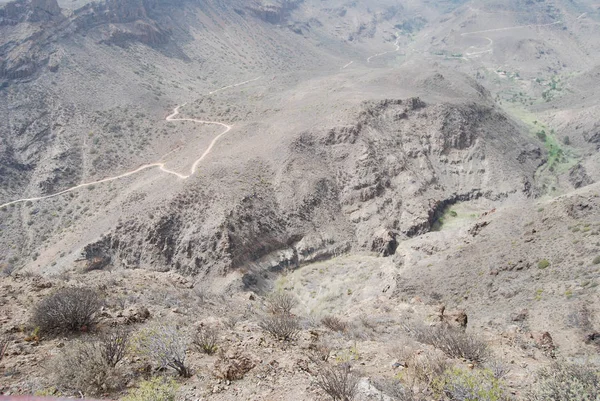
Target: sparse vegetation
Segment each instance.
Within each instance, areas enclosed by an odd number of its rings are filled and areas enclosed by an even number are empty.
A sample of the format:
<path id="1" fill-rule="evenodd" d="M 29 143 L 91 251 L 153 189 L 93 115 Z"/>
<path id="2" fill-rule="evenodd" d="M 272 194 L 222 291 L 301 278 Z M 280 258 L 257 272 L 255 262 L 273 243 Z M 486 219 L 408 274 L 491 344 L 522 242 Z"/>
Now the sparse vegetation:
<path id="1" fill-rule="evenodd" d="M 196 333 L 193 340 L 193 345 L 199 352 L 211 355 L 217 351 L 218 347 L 217 345 L 218 341 L 218 332 L 215 328 L 200 327 Z"/>
<path id="2" fill-rule="evenodd" d="M 330 316 L 326 316 L 321 319 L 321 324 L 327 328 L 332 331 L 339 332 L 343 332 L 347 331 L 348 327 L 348 323 L 336 316 Z"/>
<path id="3" fill-rule="evenodd" d="M 136 352 L 146 357 L 160 368 L 164 368 L 168 367 L 174 369 L 181 377 L 189 377 L 191 373 L 185 362 L 186 360 L 187 343 L 183 334 L 175 327 L 171 325 L 157 325 L 157 326 L 145 328 L 134 337 L 133 342 L 133 347 Z"/>
<path id="4" fill-rule="evenodd" d="M 300 325 L 298 319 L 292 315 L 284 313 L 278 313 L 276 314 L 269 314 L 262 317 L 259 322 L 259 326 L 264 330 L 276 338 L 284 341 L 294 340 L 297 336 L 300 330 Z"/>
<path id="5" fill-rule="evenodd" d="M 390 398 L 394 401 L 417 401 L 421 398 L 415 393 L 411 387 L 405 384 L 400 380 L 396 378 L 379 378 L 374 380 L 373 381 L 373 386 Z"/>
<path id="6" fill-rule="evenodd" d="M 469 371 L 458 368 L 446 370 L 443 375 L 436 379 L 433 384 L 434 391 L 440 396 L 449 401 L 499 401 L 508 400 L 509 397 L 499 379 L 495 378 L 492 372 L 488 370 L 479 370 Z"/>
<path id="7" fill-rule="evenodd" d="M 60 354 L 54 359 L 48 368 L 52 373 L 57 388 L 70 392 L 76 393 L 80 392 L 84 394 L 96 395 L 115 390 L 119 388 L 123 385 L 123 376 L 118 368 L 110 365 L 103 354 L 103 350 L 99 343 L 88 340 L 76 341 L 66 346 Z"/>
<path id="8" fill-rule="evenodd" d="M 445 326 L 429 327 L 417 327 L 412 330 L 416 340 L 422 343 L 429 344 L 439 349 L 449 356 L 455 358 L 463 358 L 475 362 L 483 362 L 489 355 L 489 350 L 487 344 L 482 340 L 472 334 L 466 333 L 462 330 Z"/>
<path id="9" fill-rule="evenodd" d="M 600 400 L 600 383 L 599 368 L 589 365 L 582 365 L 572 364 L 565 362 L 557 362 L 549 367 L 543 368 L 538 372 L 537 379 L 529 396 L 529 401 L 596 401 Z"/>
<path id="10" fill-rule="evenodd" d="M 442 355 L 438 352 L 431 352 L 428 351 L 420 353 L 413 353 L 408 359 L 408 368 L 405 377 L 409 383 L 412 382 L 420 383 L 428 387 L 432 385 L 436 379 L 440 377 L 445 371 L 451 367 L 446 356 Z"/>
<path id="11" fill-rule="evenodd" d="M 546 259 L 543 259 L 538 262 L 538 268 L 541 269 L 545 269 L 550 266 L 550 262 Z"/>
<path id="12" fill-rule="evenodd" d="M 94 290 L 88 288 L 78 287 L 71 288 L 63 288 L 48 296 L 41 301 L 35 306 L 31 322 L 32 326 L 40 329 L 42 333 L 55 332 L 85 332 L 90 330 L 95 324 L 97 320 L 97 314 L 102 304 L 102 301 Z"/>
<path id="13" fill-rule="evenodd" d="M 125 356 L 129 343 L 129 331 L 120 327 L 119 329 L 114 330 L 109 333 L 102 336 L 99 343 L 100 352 L 107 364 L 111 367 L 115 367 Z"/>
<path id="14" fill-rule="evenodd" d="M 600 255 L 599 255 L 595 257 L 592 262 L 593 265 L 597 265 L 600 264 Z"/>
<path id="15" fill-rule="evenodd" d="M 292 309 L 297 305 L 297 300 L 292 294 L 282 291 L 272 293 L 267 299 L 268 307 L 270 313 L 275 314 L 290 314 Z"/>
<path id="16" fill-rule="evenodd" d="M 356 394 L 358 382 L 358 377 L 353 373 L 349 363 L 343 363 L 339 365 L 335 365 L 323 364 L 319 367 L 317 375 L 317 385 L 330 396 L 333 401 L 352 401 Z"/>
<path id="17" fill-rule="evenodd" d="M 122 399 L 124 401 L 175 401 L 177 394 L 178 384 L 172 379 L 156 377 L 149 380 L 142 381 L 138 386 L 138 388 L 130 391 L 128 395 Z"/>

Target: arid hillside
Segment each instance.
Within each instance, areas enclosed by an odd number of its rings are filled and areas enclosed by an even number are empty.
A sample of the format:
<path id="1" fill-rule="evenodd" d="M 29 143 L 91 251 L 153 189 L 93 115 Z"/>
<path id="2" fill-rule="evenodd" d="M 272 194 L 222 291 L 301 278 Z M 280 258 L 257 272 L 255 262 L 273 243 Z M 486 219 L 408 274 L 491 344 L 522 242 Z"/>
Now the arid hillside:
<path id="1" fill-rule="evenodd" d="M 0 395 L 80 396 L 119 400 L 496 400 L 560 401 L 598 398 L 599 381 L 600 179 L 599 69 L 600 7 L 591 1 L 543 0 L 479 1 L 363 0 L 112 0 L 98 1 L 14 0 L 0 6 Z"/>

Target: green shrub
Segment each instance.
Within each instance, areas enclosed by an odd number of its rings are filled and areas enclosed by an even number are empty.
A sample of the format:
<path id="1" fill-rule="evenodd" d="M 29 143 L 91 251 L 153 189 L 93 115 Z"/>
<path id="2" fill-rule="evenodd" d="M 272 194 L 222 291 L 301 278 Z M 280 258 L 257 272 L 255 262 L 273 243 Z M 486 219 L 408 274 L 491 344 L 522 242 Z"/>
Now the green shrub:
<path id="1" fill-rule="evenodd" d="M 600 378 L 598 369 L 588 365 L 581 365 L 565 363 L 555 363 L 549 367 L 541 369 L 537 375 L 537 380 L 528 398 L 532 401 L 600 401 Z"/>
<path id="2" fill-rule="evenodd" d="M 432 387 L 437 394 L 447 400 L 454 401 L 499 401 L 508 400 L 509 398 L 500 380 L 494 377 L 493 371 L 487 370 L 481 370 L 469 371 L 458 368 L 454 368 L 445 371 L 443 375 L 435 380 Z"/>
<path id="3" fill-rule="evenodd" d="M 550 266 L 550 262 L 546 259 L 543 259 L 538 262 L 538 268 L 541 269 L 545 269 Z"/>
<path id="4" fill-rule="evenodd" d="M 122 399 L 124 401 L 175 401 L 178 387 L 176 382 L 172 379 L 158 378 L 154 378 L 150 380 L 142 381 L 137 389 L 131 391 L 127 396 Z"/>
<path id="5" fill-rule="evenodd" d="M 597 256 L 593 259 L 592 264 L 596 265 L 600 264 L 600 255 Z"/>

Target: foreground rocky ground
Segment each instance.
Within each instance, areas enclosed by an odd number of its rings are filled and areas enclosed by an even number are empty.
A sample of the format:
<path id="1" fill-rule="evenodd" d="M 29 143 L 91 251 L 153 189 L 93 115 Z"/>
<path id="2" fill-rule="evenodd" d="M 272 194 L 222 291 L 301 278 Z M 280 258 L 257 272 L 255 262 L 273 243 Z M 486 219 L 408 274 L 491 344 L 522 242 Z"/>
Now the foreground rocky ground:
<path id="1" fill-rule="evenodd" d="M 495 373 L 499 380 L 488 378 L 492 389 L 502 389 L 503 397 L 529 400 L 540 368 L 584 363 L 592 372 L 598 361 L 598 279 L 600 248 L 597 240 L 600 229 L 598 185 L 594 185 L 569 196 L 542 201 L 530 211 L 525 207 L 503 208 L 461 221 L 462 205 L 455 205 L 456 217 L 448 215 L 440 230 L 401 244 L 394 256 L 383 258 L 374 254 L 344 256 L 279 273 L 256 270 L 223 275 L 219 284 L 206 288 L 202 282 L 175 273 L 117 269 L 85 270 L 93 266 L 85 262 L 73 270 L 54 277 L 5 272 L 0 289 L 3 312 L 0 331 L 9 342 L 2 364 L 1 393 L 6 394 L 82 394 L 121 398 L 152 377 L 172 378 L 177 399 L 252 400 L 301 399 L 328 400 L 328 396 L 318 384 L 323 371 L 348 364 L 358 381 L 355 400 L 406 399 L 409 389 L 417 399 L 436 399 L 444 372 L 460 378 L 464 373 L 480 380 Z M 97 325 L 57 335 L 37 329 L 31 319 L 38 302 L 66 287 L 93 289 L 100 299 Z M 74 376 L 57 375 L 56 366 L 63 366 L 67 353 L 124 328 L 131 333 L 125 357 L 114 368 L 112 381 L 97 386 L 79 384 Z M 139 348 L 140 340 L 162 327 L 170 327 L 185 346 L 186 379 L 167 367 L 161 370 L 159 361 Z M 277 338 L 264 323 L 281 312 L 281 294 L 290 295 L 290 319 L 299 325 L 289 339 Z M 197 332 L 214 334 L 214 343 L 197 341 Z M 474 250 L 493 238 L 494 243 L 483 256 Z M 464 243 L 457 248 L 443 245 L 449 236 Z M 261 283 L 248 286 L 247 274 L 260 275 Z M 566 255 L 561 250 L 577 240 L 576 252 Z M 204 352 L 193 343 L 205 344 Z M 455 340 L 444 339 L 446 335 L 456 335 Z M 526 214 L 536 218 L 524 222 Z"/>

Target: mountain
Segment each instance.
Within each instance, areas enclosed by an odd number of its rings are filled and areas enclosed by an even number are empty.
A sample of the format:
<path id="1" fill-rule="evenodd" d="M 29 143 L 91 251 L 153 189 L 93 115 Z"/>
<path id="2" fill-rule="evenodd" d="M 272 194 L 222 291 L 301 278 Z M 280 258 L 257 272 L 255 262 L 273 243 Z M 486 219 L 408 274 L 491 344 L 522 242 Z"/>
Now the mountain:
<path id="1" fill-rule="evenodd" d="M 587 359 L 586 369 L 597 370 L 598 322 L 598 182 L 600 178 L 598 107 L 600 10 L 593 1 L 543 0 L 479 1 L 361 0 L 115 0 L 95 1 L 17 0 L 0 4 L 0 303 L 7 312 L 0 322 L 0 350 L 8 337 L 0 394 L 84 395 L 117 399 L 131 393 L 149 377 L 164 375 L 167 366 L 131 350 L 123 361 L 96 375 L 98 387 L 82 387 L 92 379 L 60 376 L 42 363 L 48 354 L 58 362 L 81 343 L 35 326 L 36 306 L 64 288 L 90 288 L 100 298 L 95 328 L 79 325 L 72 336 L 93 344 L 116 327 L 132 331 L 132 341 L 161 322 L 182 332 L 187 341 L 206 328 L 218 329 L 216 355 L 204 356 L 196 348 L 186 351 L 193 376 L 178 378 L 180 399 L 326 399 L 328 392 L 319 384 L 328 368 L 360 379 L 355 400 L 404 399 L 410 389 L 416 399 L 455 399 L 432 383 L 479 382 L 505 368 L 490 384 L 503 389 L 507 399 L 532 399 L 544 369 Z M 461 330 L 448 334 L 483 340 L 488 355 L 456 354 L 425 335 L 459 324 Z M 282 316 L 275 301 L 292 297 L 295 341 L 270 337 L 271 320 Z M 329 350 L 324 362 L 314 353 L 326 342 Z M 103 375 L 115 375 L 113 388 Z"/>

